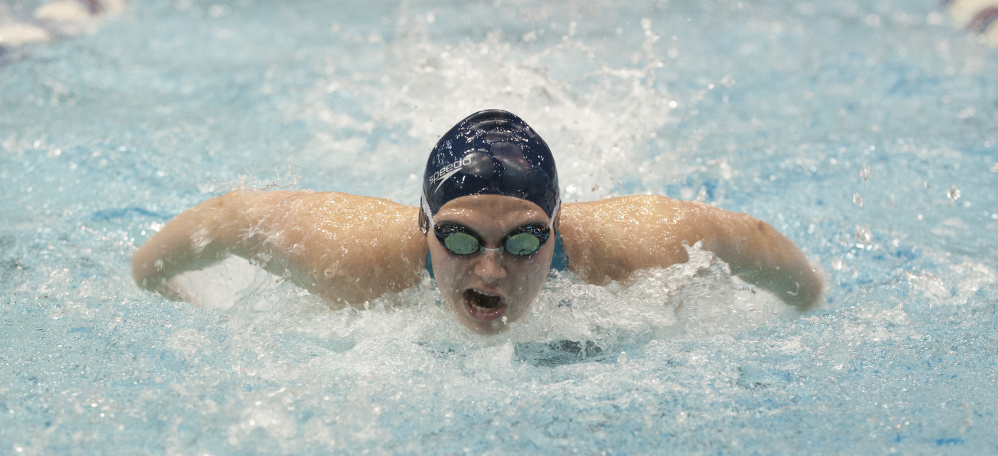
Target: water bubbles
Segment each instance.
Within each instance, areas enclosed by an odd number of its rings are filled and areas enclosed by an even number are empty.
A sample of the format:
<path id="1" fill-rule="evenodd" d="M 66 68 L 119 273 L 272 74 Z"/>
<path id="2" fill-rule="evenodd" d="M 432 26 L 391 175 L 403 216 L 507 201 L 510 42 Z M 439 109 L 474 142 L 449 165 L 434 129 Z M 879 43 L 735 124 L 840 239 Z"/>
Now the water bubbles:
<path id="1" fill-rule="evenodd" d="M 864 225 L 857 225 L 855 229 L 855 235 L 862 245 L 863 246 L 868 246 L 872 244 L 873 237 L 870 228 Z"/>
<path id="2" fill-rule="evenodd" d="M 928 14 L 926 18 L 926 22 L 930 25 L 940 25 L 945 23 L 946 21 L 945 17 L 939 11 L 933 11 Z"/>
<path id="3" fill-rule="evenodd" d="M 209 17 L 214 18 L 219 18 L 228 15 L 231 9 L 228 6 L 220 4 L 214 4 L 209 7 L 208 12 Z"/>
<path id="4" fill-rule="evenodd" d="M 872 168 L 868 165 L 864 165 L 861 169 L 859 173 L 859 175 L 863 182 L 868 182 L 872 176 Z"/>
<path id="5" fill-rule="evenodd" d="M 959 188 L 954 185 L 950 187 L 947 192 L 947 196 L 950 201 L 951 206 L 955 204 L 956 200 L 960 198 L 961 194 Z"/>
<path id="6" fill-rule="evenodd" d="M 853 202 L 860 207 L 864 207 L 864 202 L 862 198 L 859 194 L 854 194 L 853 197 Z"/>
<path id="7" fill-rule="evenodd" d="M 198 253 L 202 252 L 212 242 L 213 238 L 210 231 L 207 229 L 202 228 L 194 231 L 190 236 L 191 244 L 191 248 Z"/>

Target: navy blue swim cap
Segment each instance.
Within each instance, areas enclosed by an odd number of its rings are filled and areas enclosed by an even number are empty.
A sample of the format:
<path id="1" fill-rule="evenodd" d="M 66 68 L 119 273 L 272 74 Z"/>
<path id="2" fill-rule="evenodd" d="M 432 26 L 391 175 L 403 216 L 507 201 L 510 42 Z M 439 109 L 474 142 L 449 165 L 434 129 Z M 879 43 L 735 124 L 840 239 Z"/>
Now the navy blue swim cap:
<path id="1" fill-rule="evenodd" d="M 549 148 L 540 136 L 518 116 L 503 110 L 484 110 L 471 115 L 458 123 L 440 139 L 430 154 L 424 174 L 423 199 L 431 215 L 436 213 L 446 202 L 462 196 L 486 194 L 507 195 L 536 203 L 549 217 L 553 217 L 560 200 L 557 173 L 554 160 Z"/>

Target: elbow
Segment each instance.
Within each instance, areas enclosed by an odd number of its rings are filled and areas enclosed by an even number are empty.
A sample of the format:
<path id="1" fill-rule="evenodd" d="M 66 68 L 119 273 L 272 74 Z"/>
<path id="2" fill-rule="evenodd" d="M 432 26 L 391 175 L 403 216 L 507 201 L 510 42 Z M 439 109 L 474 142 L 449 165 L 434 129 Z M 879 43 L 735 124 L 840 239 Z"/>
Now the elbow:
<path id="1" fill-rule="evenodd" d="M 152 253 L 147 245 L 137 250 L 133 256 L 131 266 L 133 279 L 137 285 L 144 289 L 151 291 L 156 291 L 165 281 L 164 273 L 164 261 Z"/>
<path id="2" fill-rule="evenodd" d="M 186 285 L 165 273 L 164 260 L 157 258 L 151 258 L 142 248 L 133 256 L 132 267 L 132 276 L 137 285 L 143 289 L 157 293 L 170 300 L 187 302 L 200 305 L 198 297 L 188 289 Z"/>
<path id="3" fill-rule="evenodd" d="M 136 284 L 140 287 L 147 290 L 154 290 L 158 287 L 152 283 L 152 275 L 149 270 L 150 270 L 149 266 L 142 260 L 137 253 L 132 260 L 132 277 Z"/>
<path id="4" fill-rule="evenodd" d="M 786 303 L 795 307 L 800 311 L 805 312 L 817 309 L 821 304 L 823 297 L 824 286 L 822 278 L 816 270 L 810 268 L 803 271 L 804 273 L 794 279 L 793 287 L 786 287 L 788 288 L 781 297 Z"/>
<path id="5" fill-rule="evenodd" d="M 806 287 L 806 293 L 800 307 L 802 311 L 806 311 L 813 310 L 819 307 L 823 300 L 824 296 L 824 282 L 818 271 L 812 269 L 808 278 L 808 283 Z"/>

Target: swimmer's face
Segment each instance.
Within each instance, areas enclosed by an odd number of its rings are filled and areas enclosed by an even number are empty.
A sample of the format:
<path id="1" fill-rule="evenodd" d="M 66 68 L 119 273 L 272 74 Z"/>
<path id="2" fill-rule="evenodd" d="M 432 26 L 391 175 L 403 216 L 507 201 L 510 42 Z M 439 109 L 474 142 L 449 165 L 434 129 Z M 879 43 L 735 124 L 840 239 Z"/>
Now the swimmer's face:
<path id="1" fill-rule="evenodd" d="M 554 251 L 555 235 L 553 231 L 538 251 L 528 256 L 517 256 L 504 251 L 477 252 L 469 255 L 456 255 L 445 248 L 431 230 L 427 237 L 434 275 L 446 304 L 463 324 L 478 333 L 491 334 L 506 330 L 506 324 L 516 321 L 524 315 L 547 279 Z M 500 195 L 473 195 L 456 198 L 444 204 L 434 217 L 434 225 L 455 224 L 465 227 L 480 236 L 486 248 L 499 248 L 504 237 L 511 232 L 526 225 L 547 226 L 550 221 L 542 209 L 534 203 L 522 199 Z"/>

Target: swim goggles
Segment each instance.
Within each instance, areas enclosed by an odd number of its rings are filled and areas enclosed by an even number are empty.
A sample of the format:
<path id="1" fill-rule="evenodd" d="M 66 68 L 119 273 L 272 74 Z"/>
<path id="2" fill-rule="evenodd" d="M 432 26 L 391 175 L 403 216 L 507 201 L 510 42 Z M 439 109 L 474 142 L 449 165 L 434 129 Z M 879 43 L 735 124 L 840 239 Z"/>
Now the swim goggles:
<path id="1" fill-rule="evenodd" d="M 550 236 L 551 227 L 527 225 L 516 229 L 507 234 L 502 240 L 501 247 L 490 249 L 484 247 L 484 243 L 480 236 L 469 228 L 455 223 L 444 223 L 434 227 L 434 233 L 443 246 L 452 253 L 458 255 L 469 255 L 479 252 L 495 252 L 499 253 L 503 251 L 518 256 L 528 256 L 537 252 Z"/>
<path id="2" fill-rule="evenodd" d="M 443 246 L 450 252 L 456 255 L 470 255 L 477 252 L 495 252 L 500 253 L 504 251 L 516 256 L 525 257 L 537 252 L 548 239 L 553 228 L 553 223 L 560 209 L 560 200 L 557 201 L 552 213 L 551 219 L 547 226 L 525 225 L 510 232 L 502 239 L 501 247 L 493 249 L 485 248 L 482 237 L 469 228 L 456 223 L 444 223 L 439 226 L 435 226 L 425 195 L 421 199 L 421 211 L 419 219 L 419 227 L 422 233 L 427 234 L 430 230 L 434 233 Z"/>

